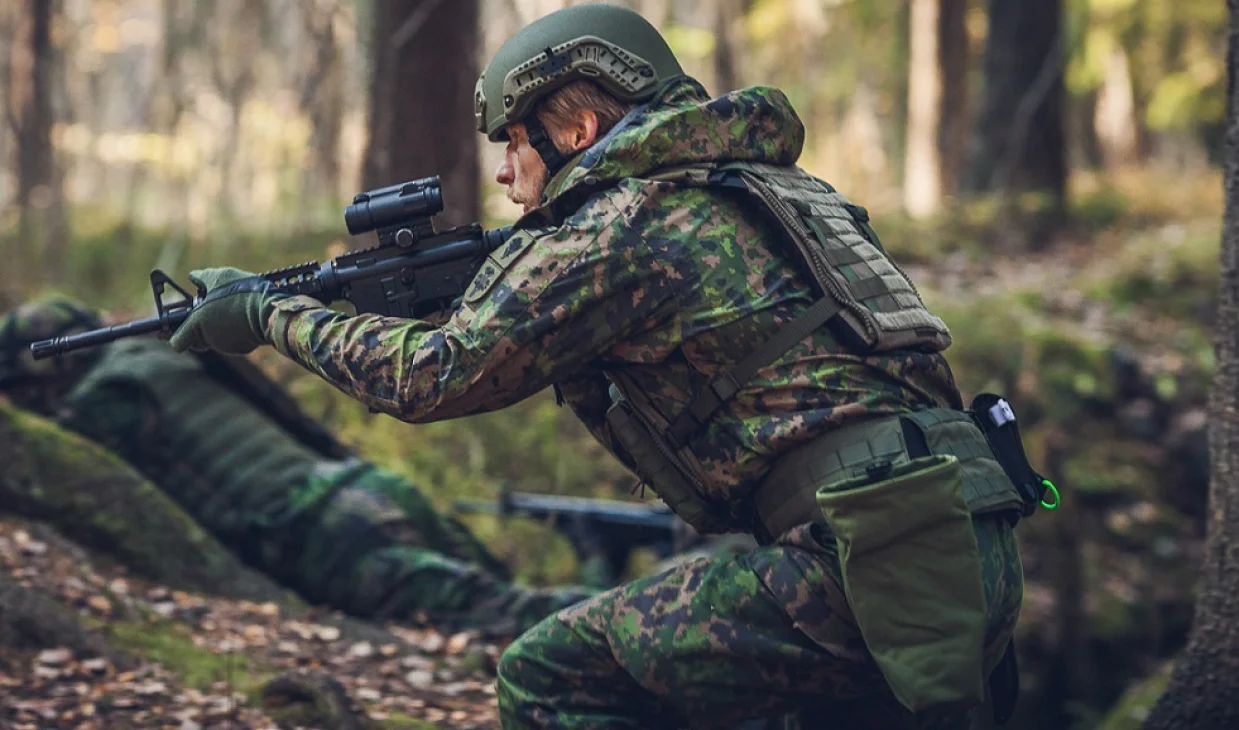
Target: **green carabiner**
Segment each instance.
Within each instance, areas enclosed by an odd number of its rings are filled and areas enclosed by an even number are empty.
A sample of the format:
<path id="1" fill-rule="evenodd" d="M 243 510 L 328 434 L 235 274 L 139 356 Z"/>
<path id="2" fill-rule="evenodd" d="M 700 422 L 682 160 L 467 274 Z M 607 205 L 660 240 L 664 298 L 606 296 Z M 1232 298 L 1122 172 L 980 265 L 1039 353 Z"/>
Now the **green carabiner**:
<path id="1" fill-rule="evenodd" d="M 1042 479 L 1042 483 L 1053 496 L 1053 502 L 1048 502 L 1043 498 L 1040 503 L 1042 507 L 1048 510 L 1055 510 L 1061 503 L 1061 498 L 1058 490 L 1054 484 L 1048 479 Z"/>

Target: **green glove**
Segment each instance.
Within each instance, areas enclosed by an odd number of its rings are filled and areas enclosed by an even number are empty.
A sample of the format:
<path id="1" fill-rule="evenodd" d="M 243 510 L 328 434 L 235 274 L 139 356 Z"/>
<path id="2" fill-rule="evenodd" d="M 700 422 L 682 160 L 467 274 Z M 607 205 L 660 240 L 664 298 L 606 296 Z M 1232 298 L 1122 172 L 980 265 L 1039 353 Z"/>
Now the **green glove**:
<path id="1" fill-rule="evenodd" d="M 190 271 L 189 279 L 205 293 L 202 303 L 193 309 L 186 320 L 170 338 L 169 343 L 174 350 L 182 352 L 188 349 L 196 351 L 214 350 L 228 354 L 245 354 L 262 345 L 269 343 L 265 326 L 265 306 L 281 296 L 270 291 L 270 284 L 265 278 L 234 268 L 226 267 Z"/>

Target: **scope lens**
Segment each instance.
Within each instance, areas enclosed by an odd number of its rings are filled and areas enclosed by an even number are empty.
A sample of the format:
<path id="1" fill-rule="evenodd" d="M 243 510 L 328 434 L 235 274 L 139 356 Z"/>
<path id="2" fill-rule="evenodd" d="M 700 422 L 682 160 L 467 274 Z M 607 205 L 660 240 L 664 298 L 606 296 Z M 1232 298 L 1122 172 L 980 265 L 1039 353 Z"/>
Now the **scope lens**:
<path id="1" fill-rule="evenodd" d="M 344 212 L 344 218 L 348 232 L 354 236 L 374 230 L 375 226 L 369 211 L 369 200 L 347 206 Z"/>
<path id="2" fill-rule="evenodd" d="M 361 200 L 346 207 L 344 214 L 346 226 L 350 234 L 357 235 L 381 228 L 408 223 L 414 219 L 432 216 L 443 209 L 442 193 L 438 176 L 434 176 L 370 191 L 357 197 Z"/>

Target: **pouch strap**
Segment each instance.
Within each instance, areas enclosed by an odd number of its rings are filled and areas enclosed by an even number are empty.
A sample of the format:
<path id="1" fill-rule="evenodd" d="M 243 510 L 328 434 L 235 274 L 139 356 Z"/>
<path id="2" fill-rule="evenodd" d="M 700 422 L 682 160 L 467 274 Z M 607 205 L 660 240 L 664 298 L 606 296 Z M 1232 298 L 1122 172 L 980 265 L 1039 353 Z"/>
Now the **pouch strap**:
<path id="1" fill-rule="evenodd" d="M 825 483 L 864 474 L 868 468 L 884 464 L 895 465 L 910 461 L 900 419 L 896 416 L 883 416 L 832 430 L 778 459 L 752 496 L 755 518 L 755 532 L 759 541 L 766 543 L 796 525 L 811 522 L 825 524 L 825 518 L 816 501 L 816 490 Z"/>
<path id="2" fill-rule="evenodd" d="M 964 499 L 972 514 L 1002 513 L 1017 520 L 1022 504 L 1018 493 L 994 457 L 985 437 L 976 426 L 969 412 L 944 408 L 929 408 L 897 415 L 878 417 L 832 430 L 779 458 L 752 495 L 756 533 L 758 540 L 768 542 L 792 527 L 809 522 L 825 523 L 814 496 L 820 487 L 833 481 L 860 476 L 869 470 L 898 465 L 915 458 L 932 454 L 950 454 L 959 459 L 964 473 Z"/>

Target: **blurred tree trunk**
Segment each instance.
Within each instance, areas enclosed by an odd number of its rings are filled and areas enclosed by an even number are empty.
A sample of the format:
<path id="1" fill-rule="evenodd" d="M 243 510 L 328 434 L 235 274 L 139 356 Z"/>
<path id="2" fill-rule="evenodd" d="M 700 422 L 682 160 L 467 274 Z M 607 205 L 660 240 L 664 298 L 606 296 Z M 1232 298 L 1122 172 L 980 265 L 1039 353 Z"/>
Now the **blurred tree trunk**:
<path id="1" fill-rule="evenodd" d="M 435 175 L 441 177 L 445 208 L 439 220 L 454 225 L 480 220 L 479 135 L 474 126 L 473 95 L 479 70 L 479 25 L 478 0 L 375 0 L 373 11 L 373 71 L 370 93 L 369 141 L 363 165 L 362 184 L 368 189 Z"/>
<path id="2" fill-rule="evenodd" d="M 309 117 L 311 129 L 309 143 L 310 161 L 307 166 L 304 199 L 314 200 L 322 196 L 334 198 L 342 193 L 339 189 L 341 174 L 339 143 L 346 105 L 345 72 L 335 30 L 336 3 L 317 0 L 302 5 L 306 33 L 312 43 L 310 64 L 301 87 L 301 107 Z"/>
<path id="3" fill-rule="evenodd" d="M 967 0 L 940 0 L 940 12 L 938 22 L 938 61 L 942 74 L 942 115 L 939 123 L 938 142 L 942 157 L 941 172 L 943 189 L 947 195 L 956 193 L 959 188 L 965 163 L 969 133 L 970 111 L 967 79 L 971 55 L 966 26 Z"/>
<path id="4" fill-rule="evenodd" d="M 1230 13 L 1228 54 L 1227 119 L 1224 152 L 1225 207 L 1215 341 L 1216 365 L 1210 393 L 1209 438 L 1212 463 L 1206 545 L 1193 625 L 1186 648 L 1178 660 L 1166 690 L 1143 725 L 1148 730 L 1169 730 L 1173 728 L 1239 728 L 1239 614 L 1239 511 L 1239 88 L 1239 0 L 1227 0 Z"/>
<path id="5" fill-rule="evenodd" d="M 965 135 L 965 123 L 967 50 L 965 22 L 966 0 L 911 0 L 910 10 L 908 104 L 905 157 L 904 203 L 908 213 L 915 218 L 925 218 L 939 211 L 944 197 L 952 192 L 958 176 Z"/>
<path id="6" fill-rule="evenodd" d="M 1098 92 L 1093 122 L 1103 161 L 1107 168 L 1116 169 L 1135 162 L 1138 154 L 1139 130 L 1133 83 L 1128 56 L 1123 47 L 1119 46 L 1112 50 L 1107 62 L 1102 84 Z"/>
<path id="7" fill-rule="evenodd" d="M 984 91 L 973 146 L 968 188 L 978 192 L 1037 190 L 1052 193 L 1056 207 L 1064 203 L 1066 175 L 1063 111 L 1064 30 L 1062 22 L 1062 0 L 988 0 L 989 27 L 984 58 Z"/>
<path id="8" fill-rule="evenodd" d="M 24 0 L 15 7 L 14 40 L 10 49 L 7 109 L 10 123 L 14 129 L 16 154 L 13 164 L 17 174 L 16 204 L 20 212 L 19 233 L 23 249 L 42 253 L 45 275 L 55 279 L 63 264 L 68 244 L 60 176 L 56 167 L 52 138 L 53 117 L 52 92 L 55 65 L 52 32 L 53 18 L 60 4 L 51 0 Z"/>
<path id="9" fill-rule="evenodd" d="M 736 33 L 736 25 L 743 16 L 747 2 L 743 0 L 713 0 L 713 12 L 715 44 L 712 56 L 714 83 L 710 93 L 718 95 L 737 89 L 740 83 L 737 67 L 739 63 Z"/>
<path id="10" fill-rule="evenodd" d="M 258 0 L 218 0 L 209 4 L 214 10 L 214 15 L 208 19 L 214 41 L 211 48 L 213 61 L 211 69 L 216 89 L 228 104 L 229 117 L 221 153 L 223 188 L 217 202 L 225 220 L 232 221 L 246 212 L 249 190 L 247 176 L 242 175 L 241 145 L 245 106 L 259 82 L 255 61 L 272 36 L 271 20 L 266 3 Z"/>

